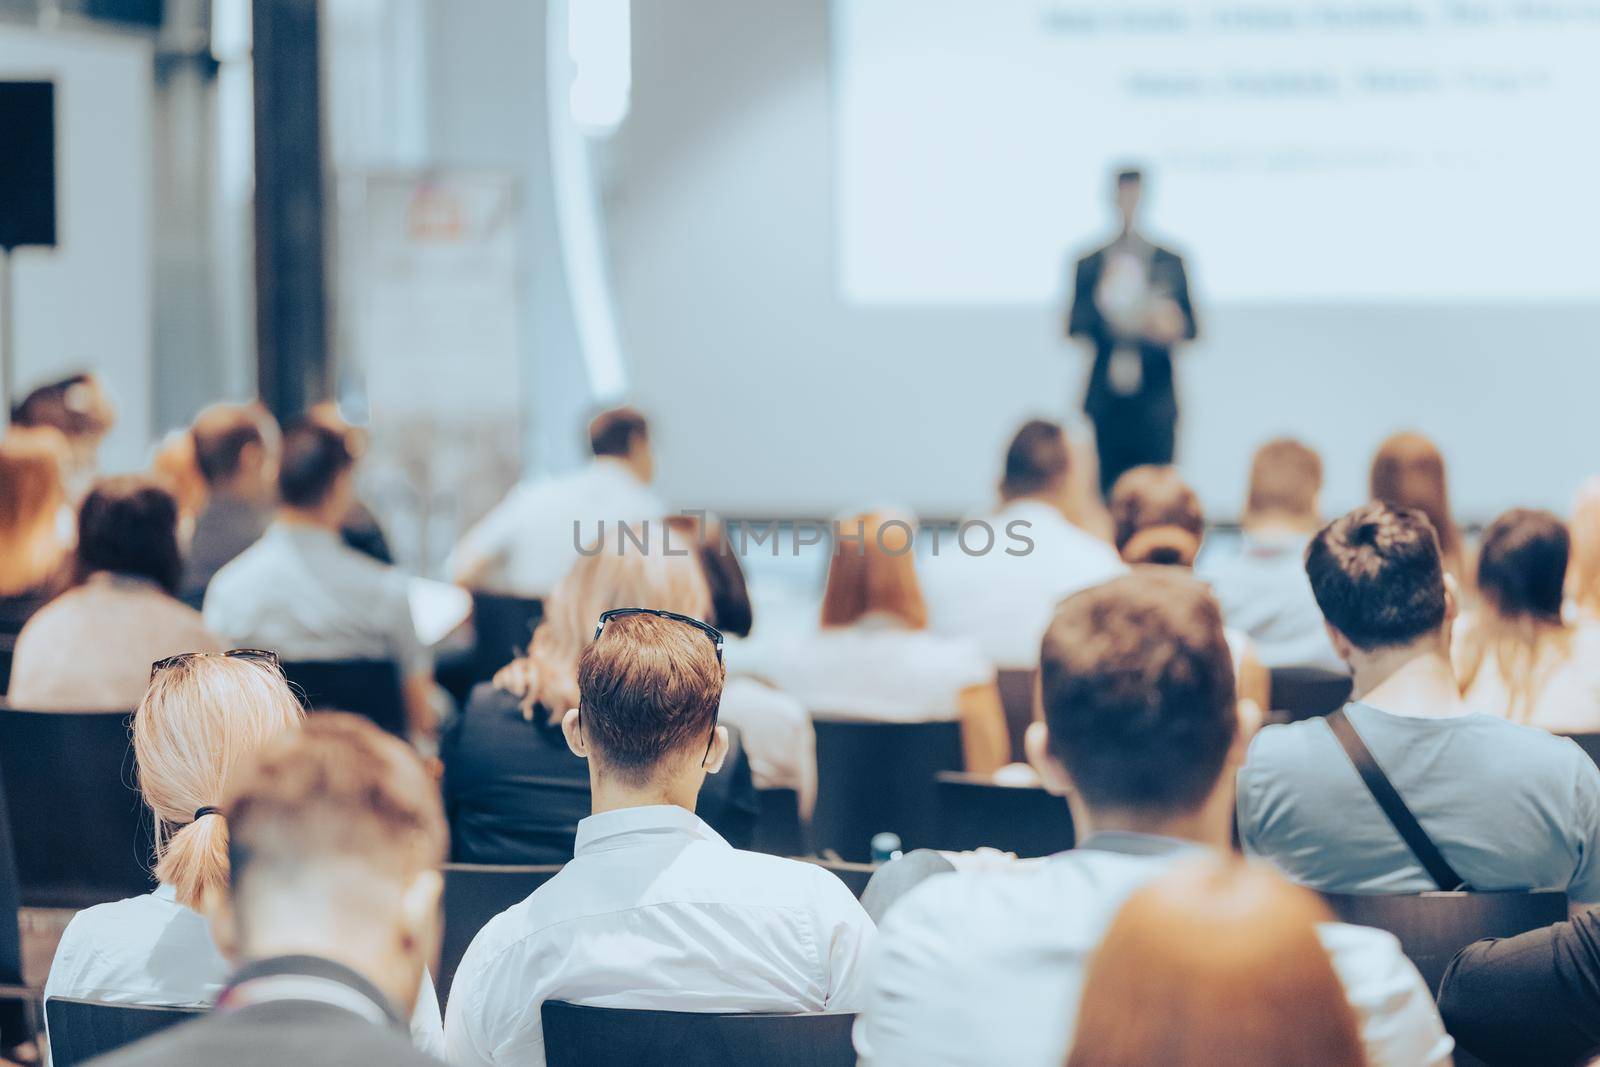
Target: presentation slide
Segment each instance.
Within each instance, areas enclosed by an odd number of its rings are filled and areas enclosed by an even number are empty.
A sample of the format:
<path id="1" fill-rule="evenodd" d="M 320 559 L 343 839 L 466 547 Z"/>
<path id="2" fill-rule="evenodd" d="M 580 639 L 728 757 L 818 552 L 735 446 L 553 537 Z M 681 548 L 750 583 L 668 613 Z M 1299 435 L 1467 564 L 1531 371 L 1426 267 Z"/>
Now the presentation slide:
<path id="1" fill-rule="evenodd" d="M 1188 255 L 1198 297 L 1208 304 L 1527 304 L 1600 298 L 1597 103 L 1600 99 L 1600 0 L 835 0 L 833 15 L 839 271 L 842 296 L 861 304 L 1031 304 L 1060 301 L 1069 261 L 1112 235 L 1109 172 L 1127 162 L 1148 171 L 1146 233 Z"/>

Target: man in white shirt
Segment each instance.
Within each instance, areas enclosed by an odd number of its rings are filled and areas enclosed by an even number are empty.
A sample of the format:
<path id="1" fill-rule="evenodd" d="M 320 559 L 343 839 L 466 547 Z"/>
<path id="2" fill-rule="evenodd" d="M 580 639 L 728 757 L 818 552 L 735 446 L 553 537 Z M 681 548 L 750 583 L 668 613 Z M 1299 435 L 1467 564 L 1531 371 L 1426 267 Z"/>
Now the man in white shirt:
<path id="1" fill-rule="evenodd" d="M 985 518 L 994 538 L 971 531 L 960 540 L 954 532 L 942 538 L 937 557 L 924 559 L 923 576 L 932 629 L 944 635 L 965 637 L 975 641 L 986 658 L 1001 668 L 1032 669 L 1038 662 L 1039 641 L 1058 602 L 1072 593 L 1126 572 L 1115 548 L 1071 522 L 1071 461 L 1069 441 L 1060 424 L 1036 419 L 1023 424 L 1008 447 L 1000 488 L 1001 510 Z M 988 551 L 968 555 L 987 544 Z"/>
<path id="2" fill-rule="evenodd" d="M 616 541 L 618 523 L 635 524 L 664 519 L 665 507 L 649 487 L 655 469 L 648 428 L 644 417 L 629 407 L 603 412 L 589 424 L 589 437 L 594 459 L 586 468 L 564 477 L 524 481 L 460 540 L 446 565 L 453 580 L 460 585 L 537 598 L 546 597 L 578 558 L 579 550 L 599 539 Z"/>
<path id="3" fill-rule="evenodd" d="M 1136 573 L 1076 594 L 1062 604 L 1043 641 L 1040 688 L 1046 721 L 1029 728 L 1028 754 L 1051 788 L 1068 793 L 1083 844 L 1056 857 L 933 876 L 890 908 L 869 963 L 868 993 L 855 1029 L 856 1046 L 864 1065 L 1003 1064 L 1009 1067 L 1060 1067 L 1070 1048 L 1086 964 L 1125 898 L 1188 856 L 1228 850 L 1234 776 L 1243 748 L 1231 661 L 1219 610 L 1206 588 L 1187 575 L 1165 570 Z M 1320 934 L 1356 1015 L 1372 1067 L 1414 1067 L 1448 1062 L 1452 1047 L 1419 974 L 1387 932 L 1327 923 Z"/>
<path id="4" fill-rule="evenodd" d="M 1241 542 L 1237 554 L 1201 572 L 1213 585 L 1227 623 L 1249 637 L 1265 667 L 1317 667 L 1345 674 L 1347 669 L 1334 650 L 1303 566 L 1309 539 L 1320 529 L 1319 498 L 1323 476 L 1319 454 L 1297 440 L 1282 437 L 1265 443 L 1253 457 Z"/>
<path id="5" fill-rule="evenodd" d="M 720 633 L 689 617 L 643 609 L 622 609 L 602 616 L 599 631 L 579 661 L 580 708 L 568 710 L 562 726 L 570 747 L 589 761 L 594 814 L 578 824 L 574 859 L 529 898 L 496 917 L 474 938 L 454 978 L 446 1016 L 447 1057 L 454 1065 L 545 1063 L 540 1009 L 547 999 L 613 1007 L 715 1012 L 854 1011 L 861 1001 L 862 965 L 875 931 L 869 918 L 839 878 L 818 866 L 733 849 L 693 813 L 704 775 L 718 768 L 727 750 L 727 732 L 715 722 L 724 679 Z"/>

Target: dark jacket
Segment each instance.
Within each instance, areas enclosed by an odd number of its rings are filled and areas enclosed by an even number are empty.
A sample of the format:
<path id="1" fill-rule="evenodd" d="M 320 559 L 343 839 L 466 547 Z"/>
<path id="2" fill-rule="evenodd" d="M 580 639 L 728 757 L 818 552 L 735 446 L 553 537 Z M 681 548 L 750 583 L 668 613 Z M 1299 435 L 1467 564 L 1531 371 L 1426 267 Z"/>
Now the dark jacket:
<path id="1" fill-rule="evenodd" d="M 577 823 L 591 811 L 587 762 L 570 751 L 559 726 L 550 723 L 545 710 L 537 708 L 532 723 L 523 718 L 518 698 L 485 682 L 474 689 L 463 713 L 445 729 L 439 750 L 444 767 L 443 790 L 455 862 L 490 864 L 560 864 L 572 859 Z M 730 748 L 721 772 L 705 778 L 696 812 L 735 848 L 750 848 L 758 805 L 749 763 L 735 727 L 729 726 Z"/>
<path id="2" fill-rule="evenodd" d="M 235 974 L 218 1002 L 226 1006 L 230 992 L 254 978 L 289 975 L 329 979 L 357 991 L 381 1008 L 386 1021 L 380 1024 L 345 1008 L 314 1000 L 276 1000 L 240 1006 L 237 1010 L 219 1010 L 195 1021 L 182 1024 L 94 1061 L 92 1067 L 278 1067 L 345 1067 L 356 1064 L 389 1067 L 440 1067 L 439 1062 L 413 1048 L 404 1023 L 372 984 L 343 965 L 311 957 L 286 957 L 249 964 Z"/>
<path id="3" fill-rule="evenodd" d="M 1137 404 L 1152 415 L 1175 420 L 1177 411 L 1169 347 L 1147 342 L 1139 344 L 1143 372 L 1141 390 L 1131 397 L 1118 397 L 1109 386 L 1108 372 L 1116 340 L 1095 299 L 1110 245 L 1086 255 L 1076 263 L 1073 297 L 1068 317 L 1068 335 L 1090 339 L 1096 353 L 1083 406 L 1092 418 L 1116 401 L 1122 406 Z M 1185 339 L 1192 339 L 1198 334 L 1183 260 L 1177 253 L 1161 247 L 1153 248 L 1149 275 L 1151 283 L 1167 292 L 1186 317 Z"/>

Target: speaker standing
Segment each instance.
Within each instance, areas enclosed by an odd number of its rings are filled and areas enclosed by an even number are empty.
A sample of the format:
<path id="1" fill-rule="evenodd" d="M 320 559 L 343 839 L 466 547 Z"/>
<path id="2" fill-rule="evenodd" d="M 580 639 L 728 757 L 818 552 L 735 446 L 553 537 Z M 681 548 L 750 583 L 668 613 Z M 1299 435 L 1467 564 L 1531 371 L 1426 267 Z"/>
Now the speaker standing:
<path id="1" fill-rule="evenodd" d="M 1172 376 L 1171 354 L 1175 344 L 1195 337 L 1197 332 L 1183 259 L 1177 253 L 1153 244 L 1139 231 L 1137 215 L 1144 184 L 1141 171 L 1126 168 L 1115 175 L 1115 203 L 1121 225 L 1120 233 L 1108 244 L 1077 261 L 1066 335 L 1087 340 L 1095 356 L 1083 407 L 1095 426 L 1102 492 L 1108 494 L 1118 475 L 1135 465 L 1172 462 L 1178 409 Z"/>

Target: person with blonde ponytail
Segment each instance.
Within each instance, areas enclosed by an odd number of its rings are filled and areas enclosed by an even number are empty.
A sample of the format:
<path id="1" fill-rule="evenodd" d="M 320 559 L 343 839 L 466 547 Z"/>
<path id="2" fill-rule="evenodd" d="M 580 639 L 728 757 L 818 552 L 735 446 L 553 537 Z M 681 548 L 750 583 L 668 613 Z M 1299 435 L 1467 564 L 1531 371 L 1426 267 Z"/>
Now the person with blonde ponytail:
<path id="1" fill-rule="evenodd" d="M 271 653 L 237 650 L 226 653 L 189 653 L 157 662 L 133 723 L 133 743 L 142 796 L 155 822 L 154 893 L 88 908 L 72 918 L 57 949 L 44 995 L 123 1003 L 188 1006 L 209 1004 L 221 990 L 231 967 L 212 940 L 207 911 L 227 891 L 230 873 L 228 825 L 219 807 L 242 763 L 276 737 L 298 728 L 304 713 Z M 430 979 L 425 979 L 411 1024 L 414 1043 L 427 1052 L 442 1049 L 442 1020 Z"/>

